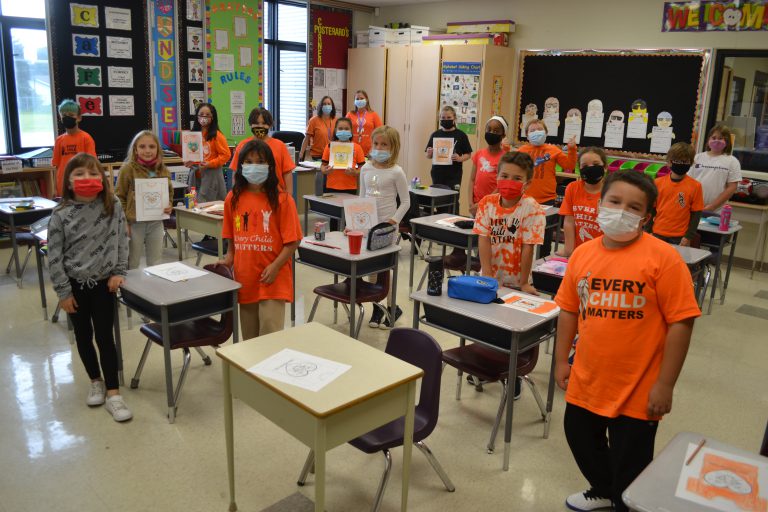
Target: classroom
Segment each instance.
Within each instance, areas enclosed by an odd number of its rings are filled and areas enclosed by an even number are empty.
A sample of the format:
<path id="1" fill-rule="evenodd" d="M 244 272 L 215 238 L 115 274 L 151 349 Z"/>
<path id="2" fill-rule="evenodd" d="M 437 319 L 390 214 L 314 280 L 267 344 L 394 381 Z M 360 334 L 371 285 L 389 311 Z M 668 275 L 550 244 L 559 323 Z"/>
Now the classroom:
<path id="1" fill-rule="evenodd" d="M 768 182 L 768 4 L 763 0 L 538 0 L 0 0 L 0 263 L 0 332 L 0 512 L 74 511 L 488 511 L 768 511 Z"/>

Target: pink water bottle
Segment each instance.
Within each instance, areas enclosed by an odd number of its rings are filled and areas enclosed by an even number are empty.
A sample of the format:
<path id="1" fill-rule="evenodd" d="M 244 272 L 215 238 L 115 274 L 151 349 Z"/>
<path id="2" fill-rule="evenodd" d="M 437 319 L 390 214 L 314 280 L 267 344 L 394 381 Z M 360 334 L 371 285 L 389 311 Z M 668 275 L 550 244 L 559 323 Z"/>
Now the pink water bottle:
<path id="1" fill-rule="evenodd" d="M 719 230 L 724 231 L 729 230 L 732 211 L 732 207 L 730 205 L 726 205 L 722 207 L 720 215 L 720 219 Z"/>

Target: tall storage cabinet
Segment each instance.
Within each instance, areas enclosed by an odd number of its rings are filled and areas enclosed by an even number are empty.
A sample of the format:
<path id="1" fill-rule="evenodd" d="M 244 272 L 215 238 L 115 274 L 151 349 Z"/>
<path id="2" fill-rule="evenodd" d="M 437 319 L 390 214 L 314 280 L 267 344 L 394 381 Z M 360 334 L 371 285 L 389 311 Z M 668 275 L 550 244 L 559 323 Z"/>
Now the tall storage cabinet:
<path id="1" fill-rule="evenodd" d="M 347 103 L 349 110 L 354 109 L 354 98 L 356 90 L 365 90 L 369 97 L 372 109 L 384 120 L 385 114 L 385 95 L 387 60 L 387 48 L 356 48 L 348 50 L 347 93 Z M 338 115 L 347 113 L 343 112 Z"/>

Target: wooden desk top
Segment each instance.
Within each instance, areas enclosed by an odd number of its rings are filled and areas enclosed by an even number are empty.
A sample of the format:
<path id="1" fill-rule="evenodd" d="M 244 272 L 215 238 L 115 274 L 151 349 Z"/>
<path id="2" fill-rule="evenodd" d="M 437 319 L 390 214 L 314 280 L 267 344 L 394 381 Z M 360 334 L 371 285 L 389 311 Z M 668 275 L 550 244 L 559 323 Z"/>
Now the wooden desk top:
<path id="1" fill-rule="evenodd" d="M 421 369 L 349 337 L 319 323 L 313 322 L 217 349 L 217 355 L 252 378 L 319 419 L 327 417 L 405 383 L 416 380 L 424 374 Z M 319 391 L 315 392 L 246 372 L 249 368 L 284 349 L 288 348 L 341 363 L 351 365 L 350 369 Z"/>
<path id="2" fill-rule="evenodd" d="M 760 205 L 744 203 L 735 201 L 728 201 L 727 204 L 735 208 L 742 208 L 754 210 L 768 211 L 768 204 L 764 205 Z"/>

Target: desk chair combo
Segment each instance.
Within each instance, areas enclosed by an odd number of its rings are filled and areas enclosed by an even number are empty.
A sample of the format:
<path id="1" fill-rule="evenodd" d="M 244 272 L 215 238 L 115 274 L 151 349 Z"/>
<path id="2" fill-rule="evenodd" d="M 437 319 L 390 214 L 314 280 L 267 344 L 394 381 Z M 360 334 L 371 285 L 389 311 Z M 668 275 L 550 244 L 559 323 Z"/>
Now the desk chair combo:
<path id="1" fill-rule="evenodd" d="M 215 238 L 204 238 L 198 242 L 193 242 L 190 247 L 197 252 L 197 256 L 195 266 L 199 266 L 203 255 L 218 257 L 218 240 Z M 223 239 L 223 251 L 226 255 L 228 248 L 228 243 L 229 239 Z"/>

